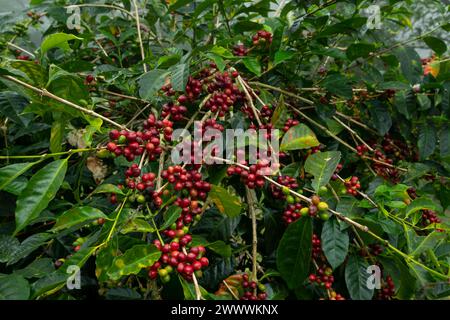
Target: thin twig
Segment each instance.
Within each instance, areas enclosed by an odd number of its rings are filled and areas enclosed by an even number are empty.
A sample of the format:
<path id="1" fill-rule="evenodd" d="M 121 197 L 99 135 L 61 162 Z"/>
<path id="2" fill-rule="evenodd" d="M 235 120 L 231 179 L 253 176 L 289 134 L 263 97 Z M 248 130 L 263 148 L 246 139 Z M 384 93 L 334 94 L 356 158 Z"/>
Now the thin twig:
<path id="1" fill-rule="evenodd" d="M 13 48 L 21 51 L 25 53 L 34 59 L 37 57 L 32 53 L 23 48 L 19 47 L 21 46 L 16 45 L 11 42 L 7 42 L 7 45 Z"/>
<path id="2" fill-rule="evenodd" d="M 136 0 L 133 0 L 133 4 L 135 8 L 135 15 L 137 30 L 138 36 L 138 40 L 140 48 L 141 56 L 143 63 L 144 72 L 146 73 L 147 71 L 147 67 L 145 63 L 145 55 L 144 48 L 142 40 L 140 24 L 140 20 L 139 16 L 138 7 Z"/>
<path id="3" fill-rule="evenodd" d="M 250 191 L 250 190 L 247 186 L 246 189 L 246 195 L 248 204 L 249 212 L 251 217 L 252 225 L 252 281 L 257 281 L 257 225 L 255 209 L 255 204 L 253 196 Z"/>
<path id="4" fill-rule="evenodd" d="M 45 96 L 52 99 L 62 103 L 82 112 L 87 114 L 101 119 L 121 129 L 127 130 L 126 127 L 112 120 L 93 111 L 82 107 L 74 103 L 53 94 L 49 92 L 45 89 L 40 89 L 33 86 L 20 80 L 8 75 L 2 75 L 2 77 L 6 79 L 14 82 L 33 91 L 38 93 L 42 96 Z"/>

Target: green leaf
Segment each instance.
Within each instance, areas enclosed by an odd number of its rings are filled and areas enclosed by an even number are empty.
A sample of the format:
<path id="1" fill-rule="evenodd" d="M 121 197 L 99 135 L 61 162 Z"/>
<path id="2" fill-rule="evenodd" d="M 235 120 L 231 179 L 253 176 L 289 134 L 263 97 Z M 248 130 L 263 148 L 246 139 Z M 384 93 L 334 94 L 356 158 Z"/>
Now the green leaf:
<path id="1" fill-rule="evenodd" d="M 121 195 L 124 195 L 123 191 L 116 185 L 112 184 L 101 184 L 93 191 L 91 195 L 98 194 L 109 193 L 113 193 Z"/>
<path id="2" fill-rule="evenodd" d="M 133 288 L 127 288 L 115 287 L 117 288 L 112 288 L 107 291 L 104 297 L 108 300 L 138 300 L 142 299 L 142 296 Z"/>
<path id="3" fill-rule="evenodd" d="M 208 195 L 209 199 L 213 202 L 221 213 L 226 215 L 230 217 L 235 217 L 240 215 L 242 205 L 238 197 L 230 194 L 227 190 L 222 187 L 214 185 L 211 185 L 211 189 Z"/>
<path id="4" fill-rule="evenodd" d="M 20 244 L 20 242 L 14 237 L 7 235 L 4 234 L 0 235 L 0 263 L 5 263 L 9 261 L 13 255 L 15 251 L 19 248 Z"/>
<path id="5" fill-rule="evenodd" d="M 439 133 L 439 137 L 440 157 L 443 159 L 447 159 L 450 163 L 450 127 L 448 126 L 443 126 L 440 131 Z"/>
<path id="6" fill-rule="evenodd" d="M 143 75 L 139 80 L 139 94 L 141 98 L 147 100 L 151 101 L 155 98 L 155 94 L 159 91 L 164 84 L 165 84 L 166 78 L 169 74 L 169 71 L 165 70 L 156 69 L 148 72 Z"/>
<path id="7" fill-rule="evenodd" d="M 310 155 L 307 159 L 304 167 L 306 172 L 311 173 L 314 177 L 312 182 L 312 186 L 317 193 L 320 187 L 326 185 L 329 181 L 336 168 L 339 163 L 342 154 L 338 151 L 328 151 L 326 152 L 320 152 Z"/>
<path id="8" fill-rule="evenodd" d="M 96 219 L 103 218 L 108 218 L 105 214 L 98 209 L 92 207 L 85 206 L 81 207 L 76 207 L 69 210 L 65 212 L 57 218 L 56 222 L 54 226 L 51 231 L 55 232 L 75 226 L 80 224 L 89 222 Z"/>
<path id="9" fill-rule="evenodd" d="M 441 55 L 445 53 L 447 51 L 447 47 L 445 43 L 445 42 L 438 38 L 429 36 L 422 39 L 437 55 Z"/>
<path id="10" fill-rule="evenodd" d="M 321 236 L 322 244 L 322 248 L 327 259 L 333 269 L 335 269 L 343 263 L 346 257 L 348 252 L 349 242 L 349 237 L 347 231 L 341 231 L 340 226 L 337 220 L 333 218 L 326 221 L 323 227 Z"/>
<path id="11" fill-rule="evenodd" d="M 33 166 L 39 162 L 34 162 L 32 163 L 19 163 L 6 166 L 2 168 L 0 168 L 0 190 L 4 189 L 9 185 L 18 177 L 27 171 Z"/>
<path id="12" fill-rule="evenodd" d="M 223 58 L 220 56 L 216 54 L 212 53 L 208 53 L 206 56 L 213 61 L 216 65 L 219 71 L 223 72 L 226 66 L 226 64 Z"/>
<path id="13" fill-rule="evenodd" d="M 15 234 L 27 226 L 30 221 L 38 217 L 41 212 L 46 208 L 50 201 L 54 198 L 64 179 L 68 164 L 67 159 L 54 161 L 41 169 L 31 178 L 26 187 L 17 199 L 16 214 L 16 227 Z"/>
<path id="14" fill-rule="evenodd" d="M 7 264 L 12 265 L 22 259 L 26 257 L 30 254 L 35 250 L 49 241 L 54 235 L 47 233 L 37 233 L 30 236 L 23 241 L 20 245 L 12 254 Z"/>
<path id="15" fill-rule="evenodd" d="M 299 124 L 290 128 L 285 134 L 281 142 L 280 150 L 283 151 L 305 149 L 317 146 L 320 144 L 314 132 L 307 126 L 303 124 Z"/>
<path id="16" fill-rule="evenodd" d="M 274 58 L 274 65 L 276 65 L 280 63 L 290 59 L 295 56 L 295 53 L 296 52 L 279 50 L 279 51 L 276 52 Z"/>
<path id="17" fill-rule="evenodd" d="M 354 300 L 371 300 L 373 295 L 374 291 L 373 289 L 369 289 L 367 285 L 368 279 L 370 275 L 367 271 L 368 264 L 365 260 L 358 256 L 350 256 L 347 263 L 345 271 L 345 280 L 350 297 Z"/>
<path id="18" fill-rule="evenodd" d="M 271 124 L 273 124 L 275 128 L 281 129 L 280 128 L 284 127 L 284 123 L 285 123 L 289 116 L 289 114 L 284 101 L 284 96 L 282 95 L 281 94 L 277 105 L 273 113 L 271 120 Z"/>
<path id="19" fill-rule="evenodd" d="M 365 58 L 368 57 L 371 52 L 374 52 L 375 48 L 376 47 L 372 44 L 362 43 L 354 43 L 349 46 L 346 51 L 346 54 L 349 60 L 356 60 L 356 59 L 361 57 Z"/>
<path id="20" fill-rule="evenodd" d="M 427 198 L 421 197 L 412 201 L 408 206 L 405 211 L 406 217 L 408 217 L 412 214 L 420 210 L 425 210 L 423 209 L 436 211 L 438 212 L 442 212 L 442 208 L 437 202 Z"/>
<path id="21" fill-rule="evenodd" d="M 133 218 L 135 219 L 128 220 L 126 224 L 121 227 L 120 232 L 123 234 L 125 234 L 133 232 L 141 232 L 143 233 L 147 232 L 151 232 L 150 233 L 155 231 L 154 227 L 151 226 L 146 220 L 138 218 Z"/>
<path id="22" fill-rule="evenodd" d="M 63 143 L 65 125 L 66 121 L 54 121 L 52 125 L 50 139 L 50 150 L 52 153 L 56 153 L 61 151 L 62 149 L 62 141 Z"/>
<path id="23" fill-rule="evenodd" d="M 185 90 L 189 75 L 189 64 L 187 63 L 181 63 L 171 68 L 171 80 L 172 88 L 177 91 L 184 91 Z"/>
<path id="24" fill-rule="evenodd" d="M 248 70 L 258 76 L 262 75 L 261 74 L 261 65 L 258 59 L 251 57 L 246 57 L 242 59 L 242 61 L 243 63 Z"/>
<path id="25" fill-rule="evenodd" d="M 309 273 L 312 248 L 311 244 L 312 238 L 312 220 L 308 217 L 304 217 L 289 225 L 280 241 L 277 251 L 276 261 L 278 270 L 290 289 L 291 289 L 301 286 Z"/>
<path id="26" fill-rule="evenodd" d="M 345 77 L 339 74 L 331 74 L 324 80 L 323 85 L 326 89 L 326 90 L 335 95 L 340 96 L 346 99 L 351 99 L 353 95 L 353 93 L 351 85 L 350 85 Z"/>
<path id="27" fill-rule="evenodd" d="M 427 110 L 431 108 L 431 102 L 427 95 L 425 94 L 417 94 L 417 101 L 419 102 L 420 110 L 423 111 Z"/>
<path id="28" fill-rule="evenodd" d="M 80 38 L 72 34 L 60 33 L 56 33 L 50 35 L 46 37 L 45 38 L 41 44 L 41 50 L 42 54 L 44 54 L 49 50 L 56 47 L 62 48 L 65 51 L 70 49 L 70 47 L 68 43 L 68 41 L 73 40 L 83 40 L 83 38 Z"/>
<path id="29" fill-rule="evenodd" d="M 41 278 L 54 271 L 54 264 L 51 258 L 38 258 L 31 263 L 23 269 L 17 270 L 13 273 L 19 275 L 25 278 Z"/>
<path id="30" fill-rule="evenodd" d="M 232 250 L 230 246 L 223 241 L 219 240 L 214 242 L 206 244 L 205 247 L 206 247 L 221 256 L 227 258 L 231 257 L 232 253 Z"/>
<path id="31" fill-rule="evenodd" d="M 115 258 L 111 267 L 108 271 L 108 274 L 112 280 L 119 280 L 122 276 L 132 274 L 138 274 L 142 268 L 146 268 L 154 264 L 160 257 L 162 253 L 153 245 L 145 244 L 143 245 L 135 245 L 130 249 L 126 251 L 123 255 Z"/>
<path id="32" fill-rule="evenodd" d="M 10 275 L 0 276 L 0 300 L 28 300 L 30 293 L 30 287 L 28 282 L 23 277 L 19 275 L 12 274 Z"/>
<path id="33" fill-rule="evenodd" d="M 414 111 L 415 107 L 415 98 L 411 90 L 402 90 L 395 93 L 395 101 L 394 103 L 396 108 L 400 114 L 405 115 L 406 119 L 410 120 Z"/>
<path id="34" fill-rule="evenodd" d="M 234 57 L 233 53 L 229 50 L 223 47 L 219 46 L 215 46 L 209 51 L 212 53 L 216 55 L 220 56 L 224 58 L 232 58 Z"/>
<path id="35" fill-rule="evenodd" d="M 441 241 L 446 238 L 446 234 L 442 232 L 438 232 L 434 231 L 427 236 L 426 237 L 422 237 L 423 239 L 415 248 L 413 252 L 411 254 L 412 257 L 418 256 L 424 252 L 430 249 L 434 249 L 437 244 Z"/>
<path id="36" fill-rule="evenodd" d="M 370 105 L 369 111 L 370 111 L 371 116 L 373 124 L 373 125 L 380 135 L 383 136 L 388 132 L 392 125 L 392 120 L 390 115 L 389 110 L 386 106 L 382 104 L 378 101 L 373 101 Z"/>
<path id="37" fill-rule="evenodd" d="M 436 147 L 436 132 L 434 127 L 431 123 L 427 125 L 422 125 L 419 129 L 418 146 L 420 158 L 421 160 L 425 160 L 425 159 L 433 154 Z"/>
<path id="38" fill-rule="evenodd" d="M 0 92 L 0 114 L 8 118 L 13 122 L 22 127 L 27 127 L 32 119 L 32 115 L 27 114 L 23 114 L 24 109 L 29 103 L 29 101 L 17 93 L 8 91 Z"/>
<path id="39" fill-rule="evenodd" d="M 412 84 L 420 83 L 422 74 L 423 74 L 421 61 L 420 57 L 414 49 L 409 47 L 403 46 L 394 49 L 394 54 L 400 62 L 401 69 L 403 74 L 408 81 Z"/>
<path id="40" fill-rule="evenodd" d="M 163 230 L 170 227 L 173 223 L 175 223 L 178 218 L 180 217 L 182 209 L 180 207 L 173 205 L 164 213 L 164 221 L 165 221 L 161 227 L 160 226 L 160 230 Z"/>

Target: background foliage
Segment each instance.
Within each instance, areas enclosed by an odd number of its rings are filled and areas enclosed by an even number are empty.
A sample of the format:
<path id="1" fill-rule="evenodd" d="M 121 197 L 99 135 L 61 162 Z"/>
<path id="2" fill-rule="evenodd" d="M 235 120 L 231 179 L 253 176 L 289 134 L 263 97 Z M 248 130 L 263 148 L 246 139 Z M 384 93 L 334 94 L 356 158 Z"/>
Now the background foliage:
<path id="1" fill-rule="evenodd" d="M 1 1 L 0 127 L 0 299 L 80 299 L 100 297 L 107 299 L 198 299 L 232 299 L 243 295 L 243 272 L 262 285 L 268 299 L 371 299 L 442 299 L 450 296 L 449 187 L 450 158 L 450 62 L 448 54 L 448 6 L 440 1 L 426 1 L 437 24 L 416 29 L 413 22 L 422 14 L 416 1 L 381 1 L 381 29 L 367 28 L 369 1 L 334 0 L 282 1 L 138 1 L 138 25 L 133 1 L 94 1 L 34 0 L 27 2 Z M 172 99 L 159 89 L 169 80 L 178 97 L 190 79 L 213 61 L 219 71 L 238 69 L 249 89 L 259 93 L 251 98 L 259 111 L 266 103 L 273 112 L 263 121 L 288 132 L 280 139 L 283 157 L 281 173 L 295 178 L 299 186 L 278 199 L 272 195 L 281 189 L 268 180 L 263 188 L 246 189 L 238 178 L 226 175 L 227 166 L 202 166 L 203 179 L 213 184 L 200 219 L 189 227 L 195 244 L 206 247 L 209 264 L 197 285 L 173 275 L 168 283 L 149 279 L 146 271 L 161 255 L 152 244 L 161 230 L 170 226 L 180 214 L 174 203 L 161 208 L 156 216 L 149 215 L 145 206 L 129 199 L 130 194 L 118 188 L 130 163 L 105 151 L 109 131 L 117 125 L 138 131 L 151 112 L 160 116 L 163 104 Z M 317 192 L 330 209 L 313 218 L 307 215 L 288 225 L 281 219 L 289 203 L 296 202 L 299 188 L 307 201 Z M 233 111 L 217 119 L 225 128 L 246 128 L 257 123 L 252 113 L 235 104 Z M 68 265 L 81 266 L 82 290 L 68 290 L 65 286 Z M 375 264 L 382 268 L 382 289 L 368 289 L 366 267 Z M 188 119 L 205 115 L 196 113 L 205 93 L 188 105 L 186 118 L 174 126 L 184 127 Z M 81 11 L 81 29 L 69 29 L 67 21 L 75 21 L 65 6 L 74 5 Z M 272 42 L 254 46 L 251 39 L 260 30 L 270 31 Z M 330 289 L 311 280 L 321 273 L 334 277 Z M 144 164 L 146 172 L 161 173 L 158 159 Z M 360 178 L 354 195 L 347 192 L 350 177 Z M 249 50 L 244 56 L 236 55 L 239 43 Z M 116 204 L 110 203 L 111 194 L 120 199 Z M 298 120 L 299 125 L 287 125 L 287 120 Z M 141 51 L 137 24 L 143 39 Z M 170 165 L 168 158 L 162 158 L 164 167 Z"/>

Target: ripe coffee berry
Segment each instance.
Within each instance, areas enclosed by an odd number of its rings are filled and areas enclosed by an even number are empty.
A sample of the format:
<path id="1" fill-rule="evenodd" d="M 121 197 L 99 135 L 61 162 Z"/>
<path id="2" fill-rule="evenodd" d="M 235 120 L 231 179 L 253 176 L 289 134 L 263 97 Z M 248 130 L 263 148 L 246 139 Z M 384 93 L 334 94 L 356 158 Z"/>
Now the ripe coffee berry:
<path id="1" fill-rule="evenodd" d="M 238 166 L 232 166 L 228 167 L 227 172 L 228 175 L 239 174 L 242 182 L 247 185 L 247 187 L 251 189 L 257 188 L 261 188 L 265 185 L 264 173 L 268 167 L 269 163 L 265 161 L 261 161 L 256 164 L 249 167 L 249 171 Z"/>
<path id="2" fill-rule="evenodd" d="M 395 294 L 395 285 L 391 276 L 388 275 L 386 278 L 386 281 L 383 283 L 381 288 L 378 293 L 378 299 L 381 300 L 391 300 Z"/>

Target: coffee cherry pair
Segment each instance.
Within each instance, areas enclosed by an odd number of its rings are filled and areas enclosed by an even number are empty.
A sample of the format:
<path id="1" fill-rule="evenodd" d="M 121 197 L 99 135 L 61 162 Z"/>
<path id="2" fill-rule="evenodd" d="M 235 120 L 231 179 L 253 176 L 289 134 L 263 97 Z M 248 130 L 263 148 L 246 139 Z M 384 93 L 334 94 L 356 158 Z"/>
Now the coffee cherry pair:
<path id="1" fill-rule="evenodd" d="M 422 225 L 427 226 L 434 223 L 440 223 L 441 221 L 438 217 L 435 211 L 424 209 L 426 210 L 422 210 Z"/>
<path id="2" fill-rule="evenodd" d="M 183 105 L 176 105 L 172 102 L 170 102 L 163 105 L 161 113 L 161 117 L 164 118 L 169 117 L 175 121 L 179 121 L 183 120 L 184 115 L 187 111 L 187 108 Z"/>

